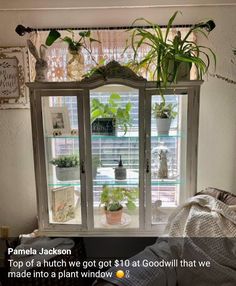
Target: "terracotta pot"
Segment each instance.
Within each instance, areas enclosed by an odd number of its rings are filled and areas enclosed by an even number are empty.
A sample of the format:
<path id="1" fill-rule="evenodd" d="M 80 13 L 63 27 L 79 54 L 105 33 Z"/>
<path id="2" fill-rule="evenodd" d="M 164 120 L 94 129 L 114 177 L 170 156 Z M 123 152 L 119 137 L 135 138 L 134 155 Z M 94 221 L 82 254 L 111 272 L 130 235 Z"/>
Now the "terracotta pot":
<path id="1" fill-rule="evenodd" d="M 105 210 L 106 218 L 108 224 L 113 225 L 121 224 L 121 219 L 123 211 L 123 209 L 121 209 L 117 211 L 109 211 Z"/>

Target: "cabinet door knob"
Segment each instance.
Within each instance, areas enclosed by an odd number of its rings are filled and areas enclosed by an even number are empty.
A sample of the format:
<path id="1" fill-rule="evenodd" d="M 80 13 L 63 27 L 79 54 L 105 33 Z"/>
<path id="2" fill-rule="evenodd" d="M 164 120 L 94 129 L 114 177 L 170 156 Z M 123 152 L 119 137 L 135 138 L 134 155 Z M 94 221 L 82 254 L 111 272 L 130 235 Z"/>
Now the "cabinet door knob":
<path id="1" fill-rule="evenodd" d="M 84 175 L 85 171 L 85 163 L 83 159 L 80 164 L 81 173 L 83 173 Z"/>
<path id="2" fill-rule="evenodd" d="M 149 164 L 149 160 L 147 158 L 146 165 L 146 173 L 149 173 L 150 169 Z"/>

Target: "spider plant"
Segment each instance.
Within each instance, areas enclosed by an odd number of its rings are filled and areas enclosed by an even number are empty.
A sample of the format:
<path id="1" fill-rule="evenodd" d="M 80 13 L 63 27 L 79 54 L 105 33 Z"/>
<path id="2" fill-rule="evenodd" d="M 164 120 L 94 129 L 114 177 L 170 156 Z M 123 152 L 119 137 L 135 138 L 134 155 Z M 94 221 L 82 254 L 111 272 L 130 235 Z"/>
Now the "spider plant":
<path id="1" fill-rule="evenodd" d="M 207 22 L 202 22 L 192 26 L 184 37 L 182 37 L 180 32 L 177 33 L 173 40 L 169 40 L 170 31 L 178 12 L 177 10 L 171 17 L 168 22 L 166 29 L 164 30 L 158 25 L 151 22 L 143 18 L 139 18 L 134 21 L 133 25 L 140 21 L 145 24 L 150 26 L 153 30 L 140 27 L 132 28 L 131 41 L 131 47 L 134 53 L 134 56 L 130 66 L 137 70 L 144 69 L 149 72 L 150 71 L 153 79 L 156 79 L 158 86 L 164 88 L 160 90 L 162 97 L 163 95 L 163 89 L 166 89 L 169 83 L 176 82 L 181 63 L 186 63 L 190 69 L 193 63 L 196 66 L 198 79 L 201 79 L 204 74 L 207 73 L 211 60 L 211 58 L 216 66 L 216 57 L 213 51 L 208 47 L 200 45 L 189 39 L 191 34 L 194 32 L 200 33 L 207 38 L 209 32 L 214 29 L 215 23 L 211 20 Z M 149 51 L 145 54 L 141 60 L 139 60 L 139 51 L 142 45 L 145 45 L 149 47 Z"/>

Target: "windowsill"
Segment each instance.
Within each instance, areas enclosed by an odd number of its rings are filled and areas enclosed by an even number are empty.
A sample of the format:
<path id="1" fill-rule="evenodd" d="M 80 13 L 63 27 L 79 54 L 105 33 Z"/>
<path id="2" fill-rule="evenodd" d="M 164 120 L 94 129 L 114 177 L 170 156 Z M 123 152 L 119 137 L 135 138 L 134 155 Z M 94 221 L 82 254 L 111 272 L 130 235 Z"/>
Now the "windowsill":
<path id="1" fill-rule="evenodd" d="M 103 208 L 94 208 L 94 229 L 90 230 L 82 229 L 81 222 L 81 211 L 80 207 L 76 207 L 75 218 L 64 222 L 54 222 L 52 219 L 52 213 L 50 210 L 50 225 L 54 225 L 54 229 L 44 228 L 44 231 L 39 233 L 50 236 L 86 236 L 84 237 L 93 236 L 103 236 L 128 237 L 133 236 L 137 237 L 148 236 L 157 237 L 155 236 L 163 235 L 167 223 L 167 219 L 170 213 L 174 208 L 161 208 L 161 213 L 158 221 L 153 223 L 150 229 L 144 230 L 139 229 L 139 217 L 138 210 L 131 214 L 125 208 L 123 214 L 123 221 L 121 225 L 111 225 L 107 224 Z M 70 230 L 70 228 L 66 228 L 71 225 L 77 230 Z M 60 229 L 65 225 L 65 230 Z M 59 226 L 60 230 L 57 230 L 57 226 Z M 162 218 L 164 214 L 165 219 Z"/>

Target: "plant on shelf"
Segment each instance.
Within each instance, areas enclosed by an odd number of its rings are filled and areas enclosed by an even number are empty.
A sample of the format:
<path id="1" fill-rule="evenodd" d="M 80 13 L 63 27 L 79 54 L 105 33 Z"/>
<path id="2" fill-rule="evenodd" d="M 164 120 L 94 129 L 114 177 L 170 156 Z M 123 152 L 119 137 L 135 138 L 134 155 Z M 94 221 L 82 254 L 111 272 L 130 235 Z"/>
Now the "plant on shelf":
<path id="1" fill-rule="evenodd" d="M 77 155 L 63 155 L 65 156 L 60 156 L 51 160 L 50 163 L 56 166 L 56 175 L 58 180 L 63 181 L 78 180 L 80 176 L 79 163 L 79 156 Z"/>
<path id="2" fill-rule="evenodd" d="M 169 20 L 166 29 L 164 30 L 158 25 L 151 22 L 143 18 L 136 19 L 133 24 L 137 25 L 138 21 L 150 26 L 152 30 L 140 27 L 132 29 L 131 44 L 126 49 L 131 46 L 134 52 L 133 60 L 130 62 L 130 66 L 134 68 L 137 72 L 140 70 L 145 70 L 151 74 L 153 79 L 156 80 L 161 93 L 164 94 L 163 90 L 166 89 L 169 84 L 181 79 L 183 79 L 183 75 L 189 79 L 190 70 L 193 64 L 195 65 L 197 72 L 198 79 L 202 79 L 202 77 L 208 70 L 208 69 L 212 59 L 215 67 L 216 63 L 216 57 L 213 51 L 208 47 L 201 45 L 190 39 L 190 37 L 194 32 L 203 34 L 207 38 L 209 32 L 213 30 L 215 26 L 214 20 L 211 20 L 193 25 L 183 38 L 180 31 L 178 31 L 173 40 L 169 40 L 171 28 L 178 13 L 178 11 L 176 11 Z M 139 60 L 138 60 L 140 48 L 144 45 L 149 46 L 149 51 Z"/>
<path id="3" fill-rule="evenodd" d="M 106 185 L 104 185 L 102 191 L 100 200 L 101 204 L 104 208 L 106 216 L 107 223 L 113 225 L 117 224 L 121 224 L 121 221 L 123 209 L 124 205 L 126 205 L 127 209 L 131 211 L 137 208 L 136 207 L 135 201 L 137 200 L 138 196 L 138 189 L 136 188 L 128 188 L 130 189 L 123 187 L 110 187 Z"/>
<path id="4" fill-rule="evenodd" d="M 159 103 L 154 103 L 152 107 L 152 113 L 153 115 L 156 119 L 157 124 L 157 128 L 158 134 L 168 134 L 169 132 L 170 127 L 172 119 L 174 119 L 177 115 L 178 113 L 175 111 L 176 105 L 171 103 L 167 104 L 164 96 L 162 96 L 162 101 Z"/>
<path id="5" fill-rule="evenodd" d="M 120 101 L 122 97 L 117 93 L 112 93 L 109 98 L 107 103 L 102 103 L 99 99 L 93 98 L 91 104 L 91 117 L 92 129 L 93 133 L 111 135 L 115 135 L 115 127 L 120 127 L 124 130 L 124 135 L 126 134 L 129 126 L 131 126 L 131 110 L 132 106 L 130 102 L 126 103 L 124 107 L 121 107 Z"/>
<path id="6" fill-rule="evenodd" d="M 61 33 L 56 30 L 51 30 L 48 35 L 46 39 L 46 45 L 50 47 L 53 43 L 59 39 L 64 42 L 68 44 L 68 50 L 71 57 L 67 64 L 67 73 L 68 77 L 72 80 L 80 80 L 83 78 L 84 70 L 84 58 L 82 53 L 81 52 L 82 48 L 83 48 L 88 52 L 92 59 L 95 63 L 97 66 L 97 64 L 92 54 L 92 50 L 91 46 L 92 42 L 99 42 L 99 41 L 91 37 L 91 31 L 83 31 L 78 33 L 80 39 L 76 40 L 75 39 L 75 35 L 74 31 L 70 30 L 66 30 L 70 33 L 71 33 L 71 37 L 67 36 L 63 37 L 62 38 Z"/>

